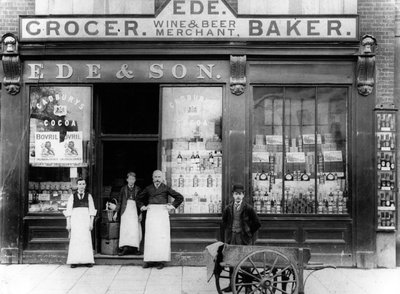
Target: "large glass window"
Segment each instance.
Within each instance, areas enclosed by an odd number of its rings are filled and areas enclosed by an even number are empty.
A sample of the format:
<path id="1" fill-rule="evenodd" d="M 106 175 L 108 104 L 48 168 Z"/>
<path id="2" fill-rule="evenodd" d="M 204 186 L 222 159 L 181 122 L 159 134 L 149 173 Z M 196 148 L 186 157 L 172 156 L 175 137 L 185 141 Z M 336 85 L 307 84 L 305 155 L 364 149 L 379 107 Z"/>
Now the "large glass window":
<path id="1" fill-rule="evenodd" d="M 347 175 L 346 167 L 347 155 L 346 151 L 347 125 L 347 88 L 343 87 L 254 87 L 253 111 L 253 137 L 252 170 L 253 198 L 255 207 L 258 213 L 289 214 L 348 214 Z"/>
<path id="2" fill-rule="evenodd" d="M 48 86 L 46 87 L 30 87 L 30 123 L 29 168 L 29 205 L 28 212 L 33 213 L 58 213 L 66 208 L 66 204 L 69 196 L 76 188 L 76 179 L 81 176 L 87 178 L 89 174 L 88 170 L 90 150 L 91 110 L 91 87 L 76 87 Z"/>
<path id="3" fill-rule="evenodd" d="M 184 195 L 184 203 L 177 209 L 176 213 L 221 213 L 222 175 L 222 124 L 222 88 L 218 87 L 164 87 L 162 93 L 162 170 L 165 174 L 166 183 Z"/>

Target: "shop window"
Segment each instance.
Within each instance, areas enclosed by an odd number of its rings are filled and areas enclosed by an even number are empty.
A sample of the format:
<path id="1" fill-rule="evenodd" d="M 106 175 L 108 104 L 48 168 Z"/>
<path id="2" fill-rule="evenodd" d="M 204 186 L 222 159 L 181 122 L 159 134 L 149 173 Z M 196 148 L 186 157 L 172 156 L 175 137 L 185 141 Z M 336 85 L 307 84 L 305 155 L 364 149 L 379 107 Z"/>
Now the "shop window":
<path id="1" fill-rule="evenodd" d="M 347 88 L 343 87 L 263 87 L 253 87 L 253 137 L 252 172 L 253 202 L 258 213 L 275 214 L 348 214 L 349 208 L 347 180 L 348 180 L 347 165 Z"/>
<path id="2" fill-rule="evenodd" d="M 218 87 L 164 87 L 162 91 L 162 168 L 167 184 L 184 196 L 184 203 L 177 209 L 176 213 L 192 214 L 197 213 L 221 213 L 222 177 L 222 88 Z"/>
<path id="3" fill-rule="evenodd" d="M 76 188 L 76 179 L 80 177 L 89 178 L 90 139 L 91 119 L 91 87 L 79 87 L 47 86 L 45 87 L 30 87 L 29 91 L 30 103 L 30 128 L 29 151 L 29 202 L 28 209 L 29 213 L 59 213 L 65 209 L 68 198 Z"/>

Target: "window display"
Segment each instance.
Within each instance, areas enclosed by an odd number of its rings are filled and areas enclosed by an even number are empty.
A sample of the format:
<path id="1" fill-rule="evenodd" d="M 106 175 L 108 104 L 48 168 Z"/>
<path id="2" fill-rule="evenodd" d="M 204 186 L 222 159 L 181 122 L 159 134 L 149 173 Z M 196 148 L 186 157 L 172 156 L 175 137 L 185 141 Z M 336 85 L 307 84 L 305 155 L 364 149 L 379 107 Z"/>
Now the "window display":
<path id="1" fill-rule="evenodd" d="M 91 111 L 91 87 L 77 87 L 47 86 L 45 87 L 30 87 L 30 125 L 29 158 L 29 205 L 28 212 L 33 213 L 58 213 L 66 208 L 68 198 L 75 188 L 76 180 L 79 176 L 88 177 L 88 171 L 90 147 Z"/>
<path id="2" fill-rule="evenodd" d="M 254 87 L 253 111 L 253 143 L 252 164 L 253 198 L 254 205 L 258 213 L 289 214 L 348 214 L 348 206 L 346 161 L 347 115 L 347 88 L 337 87 Z"/>
<path id="3" fill-rule="evenodd" d="M 377 229 L 383 231 L 392 231 L 396 229 L 396 212 L 397 202 L 396 197 L 397 193 L 396 180 L 397 176 L 396 159 L 396 114 L 396 109 L 388 109 L 378 108 L 376 111 L 376 146 L 377 168 Z"/>
<path id="4" fill-rule="evenodd" d="M 222 88 L 218 87 L 164 87 L 162 94 L 162 167 L 167 184 L 184 196 L 184 200 L 175 213 L 220 213 L 222 202 L 222 143 L 221 139 L 222 133 Z"/>

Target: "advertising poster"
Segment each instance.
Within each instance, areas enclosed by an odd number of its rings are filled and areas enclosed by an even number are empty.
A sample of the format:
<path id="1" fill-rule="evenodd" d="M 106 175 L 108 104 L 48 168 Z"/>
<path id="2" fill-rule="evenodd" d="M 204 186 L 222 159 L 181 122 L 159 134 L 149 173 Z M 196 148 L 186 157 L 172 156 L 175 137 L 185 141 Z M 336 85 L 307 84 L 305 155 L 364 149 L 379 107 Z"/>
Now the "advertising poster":
<path id="1" fill-rule="evenodd" d="M 49 87 L 30 87 L 30 104 L 31 108 L 30 125 L 30 144 L 29 161 L 32 166 L 51 167 L 80 167 L 87 166 L 87 152 L 85 149 L 90 139 L 90 124 L 91 91 L 91 87 Z"/>
<path id="2" fill-rule="evenodd" d="M 59 154 L 59 132 L 36 132 L 35 136 L 35 160 L 39 165 L 39 163 L 48 164 L 53 164 L 58 162 Z"/>

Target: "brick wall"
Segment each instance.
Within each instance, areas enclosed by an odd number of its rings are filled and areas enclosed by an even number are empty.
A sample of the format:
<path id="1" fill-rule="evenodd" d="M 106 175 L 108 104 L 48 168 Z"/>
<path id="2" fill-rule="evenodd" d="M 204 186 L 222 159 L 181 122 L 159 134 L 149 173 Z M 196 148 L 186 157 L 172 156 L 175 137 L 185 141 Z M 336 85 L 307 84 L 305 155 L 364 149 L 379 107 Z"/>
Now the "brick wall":
<path id="1" fill-rule="evenodd" d="M 4 34 L 9 32 L 14 33 L 18 35 L 19 28 L 18 30 L 19 15 L 29 15 L 34 14 L 35 0 L 0 0 L 0 36 L 4 35 Z"/>
<path id="2" fill-rule="evenodd" d="M 360 36 L 367 34 L 373 35 L 377 40 L 378 45 L 376 59 L 376 83 L 377 103 L 388 102 L 393 102 L 394 96 L 394 69 L 395 31 L 395 6 L 393 0 L 358 0 L 358 9 L 360 25 Z"/>

